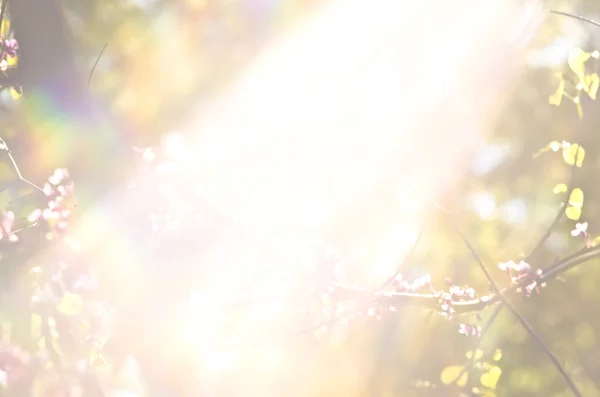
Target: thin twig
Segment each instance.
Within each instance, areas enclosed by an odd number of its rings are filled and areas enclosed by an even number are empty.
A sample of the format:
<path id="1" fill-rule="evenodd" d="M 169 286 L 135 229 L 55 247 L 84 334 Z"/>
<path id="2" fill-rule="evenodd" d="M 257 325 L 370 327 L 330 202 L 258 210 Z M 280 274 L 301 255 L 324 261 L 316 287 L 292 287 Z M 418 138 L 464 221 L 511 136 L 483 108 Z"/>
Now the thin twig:
<path id="1" fill-rule="evenodd" d="M 96 59 L 94 64 L 91 70 L 90 71 L 87 84 L 88 84 L 88 89 L 89 87 L 95 70 L 98 64 L 100 59 L 102 56 L 108 45 L 108 42 L 106 42 L 103 47 Z"/>
<path id="2" fill-rule="evenodd" d="M 579 126 L 577 136 L 577 144 L 579 145 L 575 154 L 575 161 L 572 168 L 566 196 L 557 213 L 553 221 L 549 226 L 538 242 L 527 257 L 526 262 L 529 262 L 537 251 L 550 236 L 553 230 L 561 219 L 566 209 L 571 194 L 574 188 L 573 184 L 577 167 L 576 164 L 581 148 L 582 122 L 583 121 L 579 120 Z M 600 28 L 600 23 L 584 17 L 561 11 L 555 10 L 550 10 L 550 13 L 565 16 L 589 23 Z"/>
<path id="3" fill-rule="evenodd" d="M 363 288 L 335 284 L 332 286 L 331 299 L 338 301 L 369 301 L 375 299 L 378 304 L 385 306 L 398 306 L 409 305 L 439 311 L 439 293 L 378 292 L 376 292 Z M 589 248 L 584 248 L 547 266 L 537 278 L 538 284 L 548 283 L 563 273 L 581 264 L 600 257 L 600 245 Z M 451 303 L 457 315 L 476 313 L 491 305 L 501 302 L 497 294 L 492 293 L 475 299 L 458 301 Z M 522 289 L 532 282 L 531 278 L 526 277 L 518 280 L 514 285 L 502 289 L 503 295 L 518 295 Z"/>
<path id="4" fill-rule="evenodd" d="M 542 246 L 550 236 L 555 227 L 556 227 L 564 215 L 569 202 L 570 197 L 575 187 L 574 186 L 577 168 L 577 161 L 581 150 L 582 122 L 580 119 L 579 122 L 578 131 L 576 135 L 577 144 L 578 146 L 574 158 L 574 162 L 571 166 L 571 171 L 568 184 L 567 185 L 567 190 L 566 195 L 557 212 L 553 220 L 538 241 L 525 260 L 525 262 L 529 263 L 535 254 Z"/>
<path id="5" fill-rule="evenodd" d="M 500 305 L 496 306 L 490 317 L 483 328 L 479 337 L 474 344 L 472 348 L 472 356 L 466 362 L 463 368 L 456 378 L 450 383 L 455 385 L 461 377 L 467 372 L 469 367 L 473 365 L 475 360 L 475 353 L 480 347 L 486 334 L 493 324 L 501 311 L 503 307 L 501 303 Z"/>
<path id="6" fill-rule="evenodd" d="M 439 293 L 374 292 L 364 288 L 340 285 L 336 284 L 332 286 L 331 299 L 338 301 L 371 301 L 375 299 L 377 303 L 383 306 L 402 306 L 409 305 L 439 311 Z M 536 277 L 538 284 L 548 283 L 563 273 L 581 264 L 600 257 L 600 245 L 589 248 L 584 248 L 566 257 L 554 262 L 543 270 L 542 274 Z M 457 301 L 452 303 L 455 313 L 459 315 L 475 313 L 479 312 L 487 307 L 502 302 L 497 294 L 493 293 L 476 299 Z M 513 285 L 502 290 L 504 295 L 518 296 L 521 290 L 533 281 L 526 277 L 519 280 Z"/>
<path id="7" fill-rule="evenodd" d="M 417 237 L 411 248 L 405 256 L 401 263 L 399 265 L 394 274 L 387 279 L 384 283 L 382 283 L 380 287 L 375 290 L 378 292 L 383 290 L 387 287 L 398 277 L 405 265 L 413 255 L 416 249 L 423 234 L 425 227 L 425 223 L 421 228 Z"/>
<path id="8" fill-rule="evenodd" d="M 600 23 L 590 19 L 582 16 L 576 15 L 566 12 L 555 10 L 551 10 L 548 12 L 555 14 L 565 16 L 589 23 L 597 27 L 600 27 Z"/>
<path id="9" fill-rule="evenodd" d="M 17 173 L 18 179 L 24 182 L 39 191 L 43 194 L 44 190 L 40 187 L 34 183 L 23 177 L 18 166 L 16 161 L 13 156 L 8 146 L 4 140 L 0 137 L 0 149 L 6 152 L 13 166 L 14 171 Z M 6 187 L 10 187 L 10 186 L 17 181 L 13 181 L 12 183 Z"/>
<path id="10" fill-rule="evenodd" d="M 580 393 L 570 377 L 557 358 L 545 344 L 525 318 L 521 315 L 507 298 L 502 291 L 497 285 L 486 268 L 483 264 L 477 252 L 460 229 L 454 218 L 448 211 L 444 209 L 437 203 L 433 203 L 438 209 L 447 216 L 461 238 L 473 256 L 485 277 L 487 279 L 496 295 L 500 300 L 518 320 L 527 331 L 536 341 L 543 350 L 559 372 L 575 396 L 582 397 Z"/>

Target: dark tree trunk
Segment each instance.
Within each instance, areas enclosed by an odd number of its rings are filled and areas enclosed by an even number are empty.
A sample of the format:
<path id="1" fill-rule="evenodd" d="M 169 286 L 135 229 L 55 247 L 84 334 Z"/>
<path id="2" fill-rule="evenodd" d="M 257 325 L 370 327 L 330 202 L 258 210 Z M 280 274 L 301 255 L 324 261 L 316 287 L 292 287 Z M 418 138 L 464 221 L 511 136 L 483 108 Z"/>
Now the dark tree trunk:
<path id="1" fill-rule="evenodd" d="M 75 56 L 69 27 L 59 0 L 9 0 L 9 13 L 19 46 L 18 80 L 22 85 L 24 93 L 20 116 L 24 121 L 25 134 L 31 137 L 30 142 L 12 150 L 19 152 L 19 157 L 26 159 L 25 169 L 38 181 L 57 167 L 67 167 L 76 183 L 78 199 L 84 210 L 112 187 L 119 184 L 130 168 L 130 145 L 127 141 L 128 136 L 95 104 L 88 91 L 87 85 Z"/>
<path id="2" fill-rule="evenodd" d="M 9 12 L 19 46 L 18 80 L 22 85 L 24 94 L 19 115 L 24 121 L 25 133 L 34 135 L 31 143 L 11 150 L 19 152 L 19 158 L 31 159 L 25 168 L 25 174 L 38 176 L 42 181 L 56 167 L 67 167 L 75 183 L 75 193 L 78 199 L 77 212 L 86 211 L 110 190 L 122 185 L 131 170 L 131 147 L 126 134 L 109 117 L 105 117 L 88 93 L 87 86 L 75 57 L 70 32 L 59 0 L 9 0 Z M 161 351 L 160 333 L 166 326 L 144 328 L 143 314 L 138 309 L 144 304 L 153 305 L 152 296 L 142 296 L 134 303 L 120 297 L 128 287 L 126 280 L 118 280 L 100 287 L 116 295 L 115 308 L 121 316 L 127 316 L 129 321 L 123 321 L 115 336 L 118 344 L 129 350 L 124 354 L 131 354 L 137 357 L 149 381 L 165 389 L 192 384 L 189 378 L 180 382 L 168 377 L 176 368 L 180 357 L 170 358 L 169 351 Z M 109 212 L 103 211 L 111 218 L 104 223 L 111 225 L 111 230 L 95 230 L 95 247 L 84 247 L 97 254 L 92 259 L 99 263 L 100 273 L 103 261 L 102 253 L 110 252 L 107 258 L 113 258 L 110 253 L 111 232 L 117 230 L 124 235 L 132 232 L 140 205 L 125 214 L 126 200 L 108 201 Z M 38 167 L 38 159 L 43 159 L 43 167 Z M 163 374 L 163 380 L 156 379 L 158 374 Z M 134 258 L 142 259 L 139 252 Z M 166 296 L 161 296 L 161 302 L 166 300 Z M 171 296 L 168 290 L 162 294 Z"/>

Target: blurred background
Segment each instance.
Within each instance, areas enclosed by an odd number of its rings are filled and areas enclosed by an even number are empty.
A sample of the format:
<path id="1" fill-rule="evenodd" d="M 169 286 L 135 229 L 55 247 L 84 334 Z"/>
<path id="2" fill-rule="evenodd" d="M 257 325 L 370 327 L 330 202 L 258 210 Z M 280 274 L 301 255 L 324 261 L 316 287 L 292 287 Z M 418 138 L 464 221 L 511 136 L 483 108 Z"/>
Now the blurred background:
<path id="1" fill-rule="evenodd" d="M 595 235 L 600 218 L 598 102 L 582 96 L 583 121 L 579 121 L 576 105 L 565 97 L 559 107 L 548 102 L 559 86 L 558 73 L 570 74 L 568 59 L 575 47 L 591 52 L 600 47 L 600 28 L 547 11 L 558 10 L 600 20 L 600 3 L 590 0 L 554 1 L 469 1 L 373 2 L 313 0 L 67 0 L 63 4 L 76 41 L 78 61 L 83 70 L 93 71 L 89 89 L 119 119 L 131 127 L 138 148 L 157 147 L 145 160 L 163 167 L 141 168 L 148 180 L 136 194 L 109 198 L 142 208 L 168 226 L 158 238 L 141 229 L 114 230 L 114 240 L 103 242 L 102 268 L 116 298 L 137 279 L 152 279 L 129 309 L 132 320 L 114 327 L 131 336 L 116 344 L 133 357 L 118 367 L 114 348 L 104 353 L 106 363 L 96 370 L 114 396 L 178 395 L 173 385 L 201 379 L 192 396 L 570 396 L 554 365 L 509 312 L 502 309 L 482 340 L 466 379 L 451 385 L 478 339 L 459 333 L 461 323 L 483 325 L 495 312 L 492 306 L 477 315 L 448 319 L 411 306 L 378 320 L 366 315 L 326 327 L 313 327 L 324 316 L 314 291 L 333 281 L 374 289 L 392 275 L 424 229 L 415 252 L 400 273 L 407 281 L 430 275 L 433 286 L 444 288 L 447 279 L 486 294 L 490 286 L 448 219 L 431 205 L 432 200 L 449 210 L 501 286 L 510 282 L 497 263 L 526 258 L 554 219 L 565 194 L 552 192 L 556 184 L 568 183 L 572 170 L 555 151 L 533 156 L 552 141 L 580 143 L 585 149 L 585 160 L 573 182 L 586 193 L 581 220 L 562 219 L 532 259 L 532 267 L 544 267 L 584 245 L 583 239 L 570 234 L 577 222 L 589 222 L 588 233 Z M 600 273 L 597 260 L 570 271 L 539 294 L 514 302 L 587 396 L 600 395 L 600 349 L 594 335 L 600 330 Z M 95 235 L 88 230 L 111 226 L 103 202 L 74 233 L 83 246 Z M 11 126 L 10 112 L 20 97 L 8 89 L 1 91 L 4 119 L 3 137 L 16 146 L 21 138 Z M 232 314 L 221 309 L 242 289 L 249 297 Z M 12 164 L 0 163 L 6 185 L 15 179 Z M 26 199 L 22 193 L 4 189 L 4 203 Z M 590 57 L 585 72 L 598 72 L 600 61 Z M 169 296 L 184 296 L 189 307 Z M 162 300 L 179 302 L 176 306 L 161 306 Z M 576 93 L 574 84 L 567 83 L 566 92 Z M 297 316 L 298 307 L 310 314 Z"/>

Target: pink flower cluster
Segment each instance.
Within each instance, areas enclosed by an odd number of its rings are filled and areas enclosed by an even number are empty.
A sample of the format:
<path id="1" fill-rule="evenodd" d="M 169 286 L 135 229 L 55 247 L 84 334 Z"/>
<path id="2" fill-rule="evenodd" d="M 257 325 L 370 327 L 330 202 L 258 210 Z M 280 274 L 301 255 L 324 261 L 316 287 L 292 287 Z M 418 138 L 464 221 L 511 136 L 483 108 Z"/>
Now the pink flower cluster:
<path id="1" fill-rule="evenodd" d="M 545 287 L 546 283 L 539 283 L 539 277 L 543 274 L 541 269 L 534 271 L 528 263 L 524 261 L 517 263 L 511 260 L 511 261 L 498 263 L 499 268 L 507 273 L 511 280 L 512 285 L 525 285 L 524 289 L 520 287 L 515 290 L 518 292 L 524 292 L 526 296 L 530 296 L 534 290 L 538 294 L 540 287 Z"/>
<path id="2" fill-rule="evenodd" d="M 13 232 L 13 228 L 15 219 L 15 214 L 11 211 L 3 211 L 0 215 L 0 239 L 6 238 L 10 242 L 14 242 L 18 241 L 17 235 Z"/>
<path id="3" fill-rule="evenodd" d="M 23 376 L 26 376 L 27 367 L 31 359 L 31 355 L 18 346 L 2 343 L 0 346 L 0 384 L 5 387 L 10 386 L 21 380 Z"/>
<path id="4" fill-rule="evenodd" d="M 427 274 L 414 280 L 413 282 L 403 279 L 402 275 L 398 275 L 394 281 L 392 282 L 392 286 L 396 292 L 409 292 L 411 293 L 426 290 L 432 290 L 431 275 Z"/>
<path id="5" fill-rule="evenodd" d="M 9 39 L 2 40 L 2 47 L 3 51 L 6 55 L 10 57 L 14 57 L 17 55 L 18 45 L 17 41 L 13 38 Z"/>
<path id="6" fill-rule="evenodd" d="M 43 218 L 48 224 L 51 230 L 47 238 L 51 239 L 53 235 L 64 231 L 68 225 L 67 219 L 72 214 L 71 207 L 73 204 L 73 193 L 74 185 L 67 170 L 63 168 L 59 168 L 49 177 L 48 181 L 44 184 L 43 191 L 49 200 L 47 208 L 34 210 L 29 216 L 28 220 L 33 223 L 37 222 Z"/>
<path id="7" fill-rule="evenodd" d="M 464 335 L 467 336 L 473 336 L 480 337 L 481 335 L 482 328 L 480 326 L 472 324 L 467 324 L 461 323 L 459 327 L 459 333 Z"/>
<path id="8" fill-rule="evenodd" d="M 455 302 L 459 302 L 474 299 L 476 298 L 475 290 L 468 286 L 461 286 L 452 284 L 447 291 L 443 291 L 439 292 L 439 305 L 443 315 L 447 318 L 451 318 L 455 311 L 454 306 Z"/>

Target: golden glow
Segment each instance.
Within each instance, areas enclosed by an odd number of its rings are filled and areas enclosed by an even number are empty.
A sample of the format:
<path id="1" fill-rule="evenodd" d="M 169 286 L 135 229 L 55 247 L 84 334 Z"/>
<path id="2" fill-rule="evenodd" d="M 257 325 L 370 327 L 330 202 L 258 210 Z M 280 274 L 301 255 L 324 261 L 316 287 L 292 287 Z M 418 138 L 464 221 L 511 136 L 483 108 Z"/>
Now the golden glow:
<path id="1" fill-rule="evenodd" d="M 317 10 L 307 21 L 272 42 L 228 89 L 181 124 L 179 132 L 166 137 L 163 144 L 173 161 L 203 180 L 190 180 L 212 204 L 234 220 L 228 248 L 216 245 L 200 256 L 196 247 L 189 247 L 190 274 L 195 266 L 210 266 L 216 289 L 195 291 L 183 312 L 179 333 L 172 342 L 193 341 L 201 365 L 216 373 L 238 370 L 254 372 L 256 367 L 239 363 L 257 359 L 274 372 L 285 362 L 283 349 L 273 345 L 283 330 L 270 334 L 269 321 L 287 314 L 282 300 L 291 293 L 293 276 L 311 261 L 301 254 L 310 241 L 323 241 L 339 248 L 350 282 L 372 288 L 391 275 L 416 238 L 428 207 L 424 197 L 436 199 L 464 172 L 481 137 L 488 132 L 521 66 L 519 52 L 511 46 L 521 11 L 518 0 L 479 1 L 333 1 Z M 143 268 L 135 266 L 136 240 L 114 232 L 115 242 L 98 247 L 104 262 L 123 278 L 142 279 Z M 223 333 L 223 306 L 229 302 L 231 289 L 251 276 L 269 295 L 235 317 L 232 333 Z M 337 395 L 348 396 L 363 388 L 359 385 L 365 364 L 351 366 L 349 362 L 334 370 L 328 380 L 315 376 L 320 386 L 339 383 Z M 93 245 L 98 229 L 109 229 L 107 201 L 81 225 L 82 244 Z M 309 352 L 297 352 L 295 365 L 307 367 L 318 375 L 321 364 L 312 364 Z M 136 106 L 124 90 L 121 106 Z M 299 385 L 313 391 L 317 385 Z"/>

